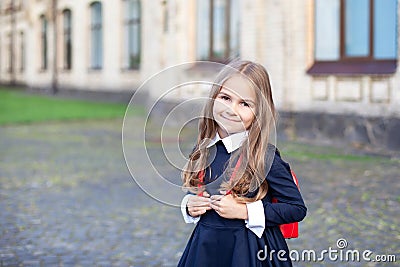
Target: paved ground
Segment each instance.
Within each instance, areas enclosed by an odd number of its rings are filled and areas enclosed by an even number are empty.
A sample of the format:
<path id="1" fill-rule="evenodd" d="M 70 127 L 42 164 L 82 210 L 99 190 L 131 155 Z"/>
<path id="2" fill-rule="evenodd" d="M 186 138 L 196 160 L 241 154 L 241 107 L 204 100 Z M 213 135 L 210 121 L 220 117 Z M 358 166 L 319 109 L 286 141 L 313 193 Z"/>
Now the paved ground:
<path id="1" fill-rule="evenodd" d="M 177 208 L 162 204 L 147 196 L 133 181 L 124 162 L 121 145 L 121 120 L 108 120 L 61 123 L 50 123 L 30 125 L 0 127 L 0 266 L 175 266 L 194 226 L 184 224 Z M 372 250 L 371 258 L 379 254 L 391 254 L 396 256 L 397 264 L 400 260 L 400 231 L 399 227 L 400 209 L 400 199 L 399 160 L 381 157 L 347 156 L 342 154 L 346 149 L 283 142 L 280 146 L 284 156 L 291 164 L 299 176 L 302 192 L 309 210 L 307 218 L 300 225 L 300 238 L 287 241 L 292 251 L 315 250 L 318 258 L 323 250 L 338 249 L 336 241 L 344 237 L 349 245 L 342 251 L 357 250 L 361 253 L 365 250 Z M 382 266 L 378 263 L 333 261 L 325 254 L 325 262 L 297 261 L 295 266 Z M 136 164 L 140 166 L 144 155 L 138 155 Z M 142 133 L 139 129 L 132 135 L 139 139 Z M 146 168 L 140 168 L 142 176 L 147 176 Z M 386 263 L 387 267 L 396 263 Z"/>

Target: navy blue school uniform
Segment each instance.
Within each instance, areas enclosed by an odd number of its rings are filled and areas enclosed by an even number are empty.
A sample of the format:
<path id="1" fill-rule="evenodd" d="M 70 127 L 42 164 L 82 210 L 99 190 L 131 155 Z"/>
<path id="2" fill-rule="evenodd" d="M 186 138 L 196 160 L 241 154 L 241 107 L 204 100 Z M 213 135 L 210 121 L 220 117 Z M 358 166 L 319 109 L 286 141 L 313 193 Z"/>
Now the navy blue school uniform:
<path id="1" fill-rule="evenodd" d="M 220 216 L 212 209 L 202 215 L 190 238 L 177 267 L 200 267 L 227 266 L 238 267 L 279 266 L 292 266 L 289 255 L 289 249 L 278 225 L 302 220 L 306 214 L 306 208 L 300 193 L 292 178 L 289 165 L 281 159 L 279 151 L 276 150 L 271 168 L 266 178 L 268 183 L 268 193 L 262 200 L 265 216 L 265 230 L 260 238 L 246 227 L 244 219 L 227 219 Z M 206 171 L 205 184 L 209 183 L 223 174 L 225 163 L 229 160 L 230 156 L 222 142 L 216 142 L 216 156 L 210 166 L 212 172 Z M 213 182 L 213 186 L 206 189 L 210 194 L 218 194 L 217 187 Z M 278 198 L 278 203 L 272 203 L 272 197 Z"/>

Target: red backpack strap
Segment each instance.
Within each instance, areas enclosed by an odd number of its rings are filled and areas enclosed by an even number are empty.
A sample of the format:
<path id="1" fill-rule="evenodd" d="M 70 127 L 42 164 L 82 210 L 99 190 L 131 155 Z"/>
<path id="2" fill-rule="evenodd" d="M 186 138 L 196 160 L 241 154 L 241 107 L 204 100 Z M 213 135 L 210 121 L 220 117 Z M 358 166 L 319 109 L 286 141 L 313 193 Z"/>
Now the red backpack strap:
<path id="1" fill-rule="evenodd" d="M 242 155 L 241 154 L 237 162 L 230 178 L 230 182 L 236 174 L 241 163 L 242 157 Z M 198 174 L 199 182 L 198 187 L 199 189 L 202 185 L 203 187 L 204 181 L 205 172 L 204 170 L 200 170 Z M 202 196 L 203 196 L 203 192 L 201 192 L 197 195 Z M 230 190 L 225 194 L 231 194 L 231 190 Z"/>
<path id="2" fill-rule="evenodd" d="M 239 167 L 241 163 L 242 157 L 243 154 L 241 154 L 237 162 L 230 178 L 230 181 L 235 177 Z M 230 194 L 231 194 L 231 190 L 228 190 L 226 193 L 227 195 Z"/>
<path id="3" fill-rule="evenodd" d="M 198 175 L 199 181 L 198 188 L 200 189 L 204 183 L 204 180 L 205 172 L 206 171 L 203 170 L 199 171 Z M 203 192 L 201 192 L 197 195 L 202 196 L 203 196 Z"/>
<path id="4" fill-rule="evenodd" d="M 294 181 L 294 182 L 298 188 L 299 189 L 300 189 L 299 186 L 298 180 L 296 176 L 296 175 L 293 170 L 291 170 L 291 174 Z"/>
<path id="5" fill-rule="evenodd" d="M 280 229 L 284 237 L 284 238 L 288 239 L 289 238 L 297 238 L 299 234 L 298 231 L 298 222 L 296 222 L 292 223 L 284 224 L 280 225 Z M 294 182 L 298 188 L 299 189 L 298 179 L 297 179 L 296 175 L 293 170 L 291 170 L 291 174 Z M 272 201 L 273 203 L 277 203 L 279 201 L 275 198 L 273 198 Z"/>

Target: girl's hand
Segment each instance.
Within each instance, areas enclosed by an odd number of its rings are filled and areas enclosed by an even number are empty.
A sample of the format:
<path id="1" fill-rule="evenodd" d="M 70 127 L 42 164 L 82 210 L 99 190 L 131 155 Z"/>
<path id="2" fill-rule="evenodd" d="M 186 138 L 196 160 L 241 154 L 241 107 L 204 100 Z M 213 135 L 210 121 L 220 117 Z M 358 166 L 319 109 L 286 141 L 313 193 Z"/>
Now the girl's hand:
<path id="1" fill-rule="evenodd" d="M 213 209 L 222 217 L 230 219 L 244 219 L 244 220 L 248 219 L 247 208 L 246 204 L 237 202 L 237 201 L 231 194 L 225 195 L 227 193 L 224 191 L 220 191 L 221 195 L 215 195 L 211 196 L 211 208 Z"/>
<path id="2" fill-rule="evenodd" d="M 187 204 L 188 211 L 189 215 L 193 217 L 197 217 L 205 213 L 206 211 L 211 209 L 210 202 L 211 204 L 210 195 L 205 191 L 204 191 L 202 196 L 192 195 L 194 196 L 189 197 Z"/>

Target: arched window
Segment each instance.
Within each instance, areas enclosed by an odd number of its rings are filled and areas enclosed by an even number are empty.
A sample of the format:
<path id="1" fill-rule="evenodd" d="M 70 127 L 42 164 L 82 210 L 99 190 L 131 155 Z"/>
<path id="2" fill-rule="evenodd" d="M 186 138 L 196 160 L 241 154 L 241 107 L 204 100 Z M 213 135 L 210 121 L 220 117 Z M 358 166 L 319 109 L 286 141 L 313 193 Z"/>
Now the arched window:
<path id="1" fill-rule="evenodd" d="M 93 69 L 101 69 L 103 64 L 103 39 L 102 16 L 102 4 L 99 2 L 94 2 L 90 5 L 91 21 L 90 28 L 91 32 L 90 49 L 90 67 Z"/>
<path id="2" fill-rule="evenodd" d="M 40 44 L 41 46 L 41 68 L 42 70 L 46 70 L 48 66 L 47 59 L 47 55 L 48 51 L 47 46 L 47 20 L 45 16 L 43 15 L 40 16 L 41 32 Z"/>
<path id="3" fill-rule="evenodd" d="M 124 63 L 124 68 L 129 69 L 138 69 L 140 66 L 141 56 L 140 58 L 141 50 L 141 6 L 139 0 L 124 0 Z"/>
<path id="4" fill-rule="evenodd" d="M 72 67 L 72 17 L 71 10 L 67 9 L 66 9 L 62 12 L 63 16 L 63 68 L 69 71 Z"/>
<path id="5" fill-rule="evenodd" d="M 240 27 L 239 0 L 197 0 L 197 58 L 201 60 L 224 61 L 229 58 L 239 56 L 240 32 Z"/>

